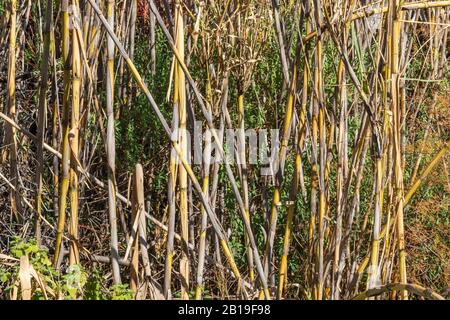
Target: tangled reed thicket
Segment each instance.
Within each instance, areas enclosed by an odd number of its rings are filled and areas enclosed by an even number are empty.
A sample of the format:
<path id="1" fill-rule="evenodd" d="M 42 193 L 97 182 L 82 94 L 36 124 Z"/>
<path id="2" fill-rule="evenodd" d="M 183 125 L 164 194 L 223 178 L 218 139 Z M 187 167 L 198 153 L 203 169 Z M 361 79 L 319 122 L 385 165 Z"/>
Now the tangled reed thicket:
<path id="1" fill-rule="evenodd" d="M 5 299 L 426 299 L 445 299 L 450 289 L 450 237 L 448 153 L 450 145 L 450 82 L 449 53 L 450 1 L 290 0 L 0 0 L 0 298 Z M 259 133 L 279 129 L 279 147 L 270 165 L 271 175 L 260 174 L 269 164 L 250 161 L 252 147 L 243 130 Z M 206 133 L 200 153 L 192 152 L 190 140 L 198 125 Z M 228 149 L 223 140 L 228 129 L 239 129 L 234 139 L 240 147 Z M 209 161 L 226 155 L 239 161 Z"/>

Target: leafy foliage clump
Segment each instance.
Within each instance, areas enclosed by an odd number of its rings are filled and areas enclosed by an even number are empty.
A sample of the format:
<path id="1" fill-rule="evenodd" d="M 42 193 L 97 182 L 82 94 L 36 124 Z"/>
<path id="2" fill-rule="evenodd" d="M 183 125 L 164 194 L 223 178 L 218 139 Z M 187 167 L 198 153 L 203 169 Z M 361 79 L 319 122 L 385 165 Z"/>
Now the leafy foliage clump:
<path id="1" fill-rule="evenodd" d="M 33 300 L 56 299 L 67 299 L 72 300 L 76 299 L 95 300 L 128 300 L 132 299 L 132 293 L 127 284 L 113 285 L 109 288 L 104 286 L 105 280 L 100 268 L 94 268 L 87 270 L 81 265 L 75 264 L 67 267 L 64 271 L 54 269 L 46 251 L 38 247 L 34 239 L 25 241 L 19 237 L 14 237 L 11 241 L 8 260 L 14 263 L 0 264 L 0 300 L 8 299 L 14 296 L 15 292 L 19 292 L 20 298 L 20 267 L 19 260 L 24 257 L 28 260 L 31 266 L 35 271 L 38 279 L 32 276 L 32 293 L 31 297 Z M 22 270 L 22 272 L 27 272 L 27 270 Z"/>

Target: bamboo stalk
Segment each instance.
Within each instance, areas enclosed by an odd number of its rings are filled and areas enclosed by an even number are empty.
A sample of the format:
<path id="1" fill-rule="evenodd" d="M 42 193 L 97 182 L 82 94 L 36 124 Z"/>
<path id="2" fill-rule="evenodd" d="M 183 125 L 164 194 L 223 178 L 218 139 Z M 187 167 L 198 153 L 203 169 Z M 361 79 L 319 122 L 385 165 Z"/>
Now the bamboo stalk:
<path id="1" fill-rule="evenodd" d="M 166 256 L 165 263 L 164 284 L 163 289 L 165 298 L 169 300 L 171 296 L 170 288 L 171 284 L 172 266 L 173 262 L 174 246 L 175 223 L 176 215 L 176 197 L 177 169 L 176 152 L 174 148 L 171 148 L 171 151 L 169 165 L 168 194 L 168 216 L 169 214 L 168 223 L 168 231 L 166 243 Z M 172 130 L 178 128 L 179 123 L 178 119 L 179 119 L 178 107 L 175 103 L 174 107 L 172 123 Z M 173 85 L 178 87 L 178 81 Z"/>
<path id="2" fill-rule="evenodd" d="M 391 67 L 392 71 L 391 85 L 393 121 L 394 162 L 395 185 L 396 191 L 396 204 L 397 226 L 397 233 L 399 256 L 399 263 L 400 281 L 407 284 L 406 263 L 406 257 L 404 235 L 404 220 L 403 213 L 404 207 L 403 184 L 403 177 L 401 145 L 401 136 L 402 112 L 400 102 L 399 81 L 400 77 L 399 70 L 399 59 L 400 49 L 399 45 L 400 41 L 402 13 L 400 9 L 400 1 L 397 0 L 392 3 L 391 14 L 393 18 L 392 37 Z M 408 299 L 406 290 L 401 290 L 401 299 Z"/>
<path id="3" fill-rule="evenodd" d="M 200 235 L 198 253 L 198 261 L 195 298 L 197 300 L 201 300 L 204 289 L 203 280 L 204 282 L 204 267 L 205 263 L 206 247 L 207 225 L 208 220 L 207 214 L 204 207 L 202 205 L 201 210 L 201 216 Z M 202 190 L 205 195 L 209 198 L 209 182 L 210 176 L 211 150 L 212 146 L 211 135 L 207 133 L 205 137 L 205 146 L 203 154 L 203 181 Z M 212 94 L 211 91 L 211 78 L 210 73 L 207 68 L 207 97 L 209 104 L 207 105 L 211 105 Z M 212 201 L 212 206 L 214 205 L 214 201 Z"/>
<path id="4" fill-rule="evenodd" d="M 111 37 L 107 36 L 107 56 L 106 79 L 106 101 L 107 123 L 106 151 L 107 155 L 108 171 L 108 202 L 111 238 L 110 239 L 110 249 L 113 278 L 115 284 L 120 284 L 121 282 L 119 261 L 118 242 L 117 217 L 116 200 L 116 193 L 115 164 L 115 135 L 114 112 L 114 43 Z M 107 19 L 112 28 L 114 27 L 114 14 L 115 0 L 107 0 Z"/>
<path id="5" fill-rule="evenodd" d="M 7 87 L 7 108 L 9 116 L 14 119 L 16 118 L 16 44 L 17 4 L 16 0 L 9 0 L 10 10 L 10 23 L 9 46 L 8 64 Z M 5 139 L 6 145 L 9 145 L 9 164 L 10 178 L 16 190 L 20 187 L 18 181 L 19 177 L 18 163 L 17 156 L 17 142 L 16 131 L 13 126 L 7 126 Z M 19 223 L 21 220 L 22 209 L 20 197 L 15 193 L 11 193 L 10 197 L 12 214 Z M 1 163 L 4 163 L 7 155 L 6 148 L 2 149 Z"/>
<path id="6" fill-rule="evenodd" d="M 153 75 L 156 75 L 156 67 L 157 63 L 156 56 L 156 22 L 154 13 L 150 11 L 150 47 L 151 67 L 151 71 Z"/>
<path id="7" fill-rule="evenodd" d="M 70 264 L 79 264 L 78 225 L 79 204 L 78 175 L 77 165 L 79 161 L 79 136 L 80 114 L 81 85 L 82 69 L 79 40 L 75 28 L 72 28 L 71 35 L 72 53 L 72 101 L 71 120 L 69 136 L 70 154 L 69 186 L 70 212 L 69 233 L 71 240 L 69 244 L 69 260 Z M 72 0 L 72 11 L 71 20 L 74 25 L 81 23 L 80 9 L 78 0 Z"/>
<path id="8" fill-rule="evenodd" d="M 270 272 L 270 267 L 272 258 L 278 213 L 278 207 L 280 206 L 281 194 L 281 186 L 283 179 L 284 164 L 290 135 L 290 129 L 293 115 L 297 75 L 297 68 L 294 64 L 292 73 L 291 86 L 289 93 L 283 127 L 281 146 L 279 152 L 276 176 L 276 183 L 273 197 L 272 199 L 268 238 L 265 249 L 265 268 L 266 276 L 268 276 Z"/>
<path id="9" fill-rule="evenodd" d="M 323 296 L 324 272 L 324 255 L 325 227 L 324 222 L 326 209 L 325 196 L 325 164 L 326 160 L 325 139 L 324 107 L 323 78 L 323 64 L 322 41 L 322 34 L 320 26 L 322 23 L 322 8 L 318 0 L 314 0 L 314 14 L 315 20 L 318 26 L 317 35 L 315 74 L 315 91 L 316 101 L 315 105 L 316 117 L 316 125 L 317 129 L 313 129 L 318 135 L 319 142 L 318 181 L 319 198 L 318 219 L 318 236 L 319 236 L 317 252 L 317 274 L 318 272 L 317 286 L 315 289 L 317 299 L 321 300 Z"/>
<path id="10" fill-rule="evenodd" d="M 189 235 L 189 230 L 188 199 L 187 186 L 188 182 L 186 168 L 180 167 L 178 171 L 179 190 L 179 200 L 181 227 L 182 242 L 181 244 L 182 254 L 180 262 L 181 288 L 181 298 L 186 300 L 189 299 L 189 253 L 188 249 Z M 186 123 L 187 119 L 186 98 L 185 79 L 184 72 L 176 60 L 174 72 L 175 72 L 174 81 L 178 84 L 174 88 L 174 104 L 177 104 L 179 116 L 178 138 L 181 154 L 186 158 L 187 150 L 187 144 Z M 180 54 L 181 62 L 184 58 L 184 28 L 182 4 L 180 0 L 175 1 L 175 24 L 176 28 L 175 32 L 176 44 L 177 49 Z"/>
<path id="11" fill-rule="evenodd" d="M 139 221 L 137 229 L 135 232 L 133 246 L 133 251 L 131 259 L 130 269 L 131 273 L 130 280 L 130 287 L 133 293 L 133 296 L 136 296 L 137 290 L 139 286 L 139 249 L 140 239 L 145 227 L 145 223 L 142 225 L 142 217 L 145 222 L 145 214 L 143 213 L 144 205 L 144 201 L 143 170 L 142 165 L 136 163 L 133 179 L 133 197 L 132 206 L 133 216 L 133 220 L 138 219 Z M 147 250 L 141 250 L 141 253 L 144 257 L 144 253 Z"/>
<path id="12" fill-rule="evenodd" d="M 41 240 L 41 229 L 39 216 L 42 215 L 42 174 L 44 162 L 43 159 L 43 150 L 44 136 L 46 124 L 46 116 L 47 102 L 46 98 L 48 86 L 49 70 L 50 37 L 50 34 L 52 26 L 52 6 L 53 2 L 51 0 L 47 0 L 46 3 L 45 24 L 44 31 L 44 48 L 41 66 L 41 80 L 39 97 L 38 124 L 38 130 L 37 134 L 38 142 L 36 155 L 38 164 L 37 165 L 35 178 L 36 186 L 36 197 L 35 204 L 38 215 L 36 218 L 35 233 L 37 243 L 40 244 Z"/>
<path id="13" fill-rule="evenodd" d="M 242 189 L 244 206 L 246 214 L 245 217 L 250 225 L 251 223 L 251 219 L 249 205 L 249 192 L 248 185 L 247 168 L 246 159 L 245 136 L 245 127 L 244 120 L 245 116 L 244 101 L 244 97 L 243 88 L 240 87 L 238 95 L 238 125 L 239 129 L 238 138 L 238 151 L 237 149 L 239 160 L 240 172 Z M 254 280 L 254 270 L 253 251 L 250 245 L 248 233 L 245 231 L 244 237 L 247 259 L 249 271 L 249 277 L 252 284 Z"/>
<path id="14" fill-rule="evenodd" d="M 53 264 L 55 268 L 57 265 L 61 250 L 62 242 L 62 236 L 64 231 L 66 216 L 67 196 L 69 185 L 69 165 L 70 161 L 69 144 L 69 132 L 70 110 L 69 104 L 70 84 L 70 64 L 68 60 L 70 47 L 69 44 L 70 39 L 69 26 L 68 0 L 62 0 L 61 4 L 62 52 L 64 68 L 64 75 L 63 84 L 64 90 L 62 107 L 63 111 L 62 118 L 62 176 L 59 193 L 59 208 L 55 246 L 55 251 L 53 259 Z"/>

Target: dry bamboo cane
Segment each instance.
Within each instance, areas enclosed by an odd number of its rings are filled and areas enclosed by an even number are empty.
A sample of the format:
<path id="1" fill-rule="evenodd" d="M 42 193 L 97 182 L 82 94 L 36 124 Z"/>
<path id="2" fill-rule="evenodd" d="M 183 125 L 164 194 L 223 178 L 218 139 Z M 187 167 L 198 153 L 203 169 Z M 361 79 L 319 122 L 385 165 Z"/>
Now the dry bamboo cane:
<path id="1" fill-rule="evenodd" d="M 283 179 L 284 164 L 289 140 L 295 102 L 295 94 L 297 78 L 297 66 L 294 64 L 292 73 L 291 86 L 288 98 L 283 128 L 282 139 L 278 157 L 278 161 L 276 169 L 276 183 L 271 206 L 271 211 L 269 225 L 269 231 L 265 248 L 264 265 L 267 278 L 270 273 L 270 268 L 272 257 L 278 214 L 281 198 L 281 187 Z"/>
<path id="2" fill-rule="evenodd" d="M 171 282 L 172 269 L 174 245 L 175 224 L 176 214 L 176 197 L 175 197 L 177 177 L 177 169 L 178 167 L 176 159 L 176 151 L 172 147 L 169 164 L 168 198 L 169 205 L 168 206 L 168 231 L 166 243 L 166 250 L 165 269 L 163 291 L 165 299 L 171 299 L 171 294 L 170 290 Z M 175 103 L 174 107 L 172 123 L 172 130 L 175 131 L 179 124 L 178 117 L 179 119 L 178 107 Z M 174 82 L 174 86 L 178 86 L 178 82 Z"/>
<path id="3" fill-rule="evenodd" d="M 396 200 L 397 226 L 397 232 L 399 256 L 399 262 L 400 282 L 407 284 L 406 265 L 406 257 L 404 237 L 404 225 L 403 208 L 404 204 L 403 187 L 403 182 L 402 158 L 401 136 L 402 112 L 400 102 L 400 92 L 399 85 L 400 77 L 399 58 L 400 50 L 399 43 L 400 45 L 401 22 L 403 14 L 401 10 L 400 0 L 396 0 L 392 3 L 391 14 L 393 18 L 392 36 L 391 68 L 392 72 L 391 85 L 392 102 L 393 124 L 394 159 L 394 172 L 395 178 Z M 408 297 L 406 290 L 401 290 L 401 299 L 407 299 Z"/>
<path id="4" fill-rule="evenodd" d="M 46 122 L 46 116 L 47 102 L 46 98 L 48 86 L 50 39 L 50 34 L 52 26 L 52 8 L 53 0 L 47 0 L 46 7 L 44 33 L 44 48 L 41 66 L 41 78 L 39 98 L 38 123 L 38 129 L 37 136 L 38 140 L 36 156 L 38 164 L 37 165 L 35 179 L 36 186 L 35 207 L 38 214 L 36 218 L 35 233 L 36 240 L 39 246 L 40 245 L 41 237 L 40 215 L 42 215 L 42 188 L 43 154 L 43 149 L 44 137 Z"/>
<path id="5" fill-rule="evenodd" d="M 346 149 L 347 128 L 345 118 L 346 120 L 347 107 L 346 86 L 344 62 L 340 59 L 338 70 L 337 82 L 339 87 L 339 100 L 340 112 L 338 128 L 337 147 L 338 159 L 338 163 L 336 183 L 336 218 L 335 241 L 333 269 L 333 278 L 335 279 L 338 271 L 340 248 L 340 244 L 342 236 L 342 222 L 343 212 L 342 207 L 343 199 L 343 183 L 346 171 L 344 168 L 346 164 L 347 148 Z M 333 299 L 339 300 L 339 288 L 337 288 L 335 281 L 333 281 L 332 288 L 332 293 Z"/>
<path id="6" fill-rule="evenodd" d="M 375 176 L 376 184 L 375 188 L 376 196 L 375 194 L 376 199 L 375 203 L 373 229 L 372 233 L 371 256 L 371 266 L 369 276 L 368 285 L 368 289 L 375 287 L 380 284 L 380 274 L 378 262 L 378 258 L 380 238 L 380 228 L 382 216 L 383 208 L 383 194 L 382 187 L 383 169 L 382 160 L 381 156 L 376 158 L 375 162 L 376 170 Z"/>
<path id="7" fill-rule="evenodd" d="M 333 299 L 339 300 L 341 290 L 336 283 L 339 266 L 339 262 L 342 236 L 342 222 L 344 214 L 343 210 L 344 200 L 343 198 L 344 194 L 344 181 L 348 174 L 348 126 L 347 117 L 348 107 L 347 84 L 345 65 L 343 59 L 340 59 L 337 73 L 338 95 L 336 103 L 340 106 L 337 139 L 338 166 L 337 170 L 336 187 L 336 216 L 335 239 L 334 257 L 333 266 L 333 272 L 332 295 Z M 345 21 L 344 30 L 342 37 L 343 45 L 344 49 L 347 49 L 348 38 L 350 26 L 350 21 Z M 349 3 L 349 13 L 354 7 L 355 1 L 351 0 Z"/>
<path id="8" fill-rule="evenodd" d="M 8 65 L 7 88 L 7 108 L 9 116 L 14 119 L 16 118 L 16 40 L 16 34 L 17 4 L 16 0 L 9 0 L 10 8 L 10 27 L 9 46 Z M 12 126 L 6 126 L 6 136 L 5 134 L 6 145 L 9 145 L 9 164 L 10 178 L 17 191 L 19 186 L 18 182 L 19 174 L 17 159 L 17 144 L 16 129 Z M 20 198 L 17 193 L 10 193 L 11 207 L 12 213 L 16 220 L 20 223 L 22 210 Z M 6 159 L 6 148 L 2 150 L 2 160 L 0 163 L 4 163 Z"/>
<path id="9" fill-rule="evenodd" d="M 371 256 L 369 277 L 367 283 L 367 289 L 373 288 L 381 284 L 381 263 L 379 260 L 379 254 L 381 237 L 380 236 L 380 231 L 383 215 L 383 207 L 384 193 L 383 180 L 385 169 L 385 158 L 386 154 L 383 150 L 379 150 L 374 154 L 375 166 L 375 171 L 374 175 L 375 183 L 375 201 L 372 233 L 371 252 Z M 382 110 L 384 115 L 383 132 L 384 136 L 387 137 L 387 133 L 389 129 L 388 125 L 387 112 L 386 113 L 388 107 L 386 86 L 382 82 L 382 103 L 384 110 Z M 373 150 L 377 150 L 375 144 Z M 384 148 L 381 144 L 380 148 Z"/>
<path id="10" fill-rule="evenodd" d="M 195 290 L 195 300 L 201 300 L 203 291 L 204 290 L 203 285 L 203 275 L 205 262 L 206 240 L 206 234 L 208 223 L 208 217 L 205 211 L 202 206 L 201 224 L 200 231 L 200 236 L 198 252 L 198 257 L 197 280 L 197 284 Z M 209 183 L 209 165 L 205 165 L 205 174 L 203 178 L 203 193 L 207 196 L 209 195 L 208 191 Z M 210 141 L 206 140 L 205 143 L 210 143 Z M 205 148 L 205 153 L 207 152 L 207 148 Z"/>
<path id="11" fill-rule="evenodd" d="M 129 9 L 131 14 L 130 21 L 129 42 L 129 47 L 130 57 L 133 61 L 134 60 L 135 46 L 136 26 L 137 16 L 137 9 L 138 11 L 137 4 L 137 0 L 131 0 L 131 5 Z"/>
<path id="12" fill-rule="evenodd" d="M 317 195 L 319 183 L 319 172 L 317 148 L 319 133 L 319 107 L 317 102 L 318 92 L 319 75 L 317 59 L 321 41 L 318 41 L 315 52 L 316 57 L 316 61 L 314 69 L 314 84 L 313 97 L 316 97 L 310 105 L 311 111 L 310 111 L 312 120 L 311 139 L 312 152 L 311 155 L 311 165 L 312 169 L 311 178 L 310 205 L 311 214 L 310 215 L 309 238 L 309 256 L 311 260 L 311 265 L 314 265 L 311 276 L 311 282 L 317 284 L 313 289 L 314 298 L 318 299 L 318 289 L 317 287 L 318 277 L 315 275 L 319 273 L 314 270 L 315 266 L 313 262 L 314 254 L 318 255 L 318 249 L 315 234 L 316 225 L 318 220 L 318 208 Z M 305 63 L 307 61 L 305 57 Z"/>
<path id="13" fill-rule="evenodd" d="M 150 259 L 148 251 L 149 249 L 149 245 L 147 241 L 147 217 L 145 212 L 144 201 L 144 192 L 143 179 L 141 185 L 143 192 L 138 194 L 138 202 L 142 204 L 140 207 L 141 211 L 139 218 L 139 242 L 142 264 L 144 269 L 144 273 L 148 282 L 152 288 L 156 289 L 154 286 L 156 282 L 151 278 Z M 158 283 L 158 290 L 160 294 L 163 290 Z M 140 168 L 138 168 L 142 173 L 142 177 L 144 176 L 142 167 L 139 163 Z"/>
<path id="14" fill-rule="evenodd" d="M 62 240 L 65 224 L 67 200 L 67 196 L 69 185 L 69 162 L 70 164 L 69 135 L 70 107 L 69 106 L 70 82 L 70 64 L 68 60 L 69 56 L 69 41 L 70 37 L 69 30 L 69 23 L 68 0 L 62 0 L 61 4 L 62 28 L 62 49 L 64 69 L 64 75 L 63 84 L 64 88 L 62 109 L 63 107 L 62 124 L 62 177 L 60 185 L 59 200 L 59 209 L 55 247 L 55 253 L 53 259 L 53 265 L 57 267 L 59 257 L 61 252 Z"/>
<path id="15" fill-rule="evenodd" d="M 181 222 L 181 230 L 182 240 L 181 244 L 182 254 L 180 264 L 181 286 L 181 298 L 186 300 L 189 299 L 189 252 L 188 248 L 189 236 L 189 225 L 188 202 L 187 184 L 188 184 L 186 168 L 180 167 L 178 172 L 179 186 L 180 190 L 179 202 Z M 174 104 L 178 105 L 179 123 L 178 142 L 182 153 L 186 158 L 187 152 L 187 142 L 186 125 L 187 117 L 185 79 L 184 72 L 180 66 L 178 61 L 175 61 L 174 73 L 175 71 L 174 81 L 178 83 L 174 88 Z M 176 46 L 182 60 L 184 59 L 184 29 L 182 3 L 178 0 L 175 3 L 175 24 L 176 28 L 175 32 Z"/>
<path id="16" fill-rule="evenodd" d="M 151 67 L 151 71 L 152 75 L 156 75 L 156 22 L 154 13 L 150 11 L 150 49 Z"/>
<path id="17" fill-rule="evenodd" d="M 239 129 L 238 138 L 238 147 L 237 149 L 239 160 L 241 179 L 242 188 L 244 205 L 246 213 L 246 219 L 250 222 L 249 196 L 247 172 L 246 156 L 245 139 L 245 130 L 244 117 L 245 113 L 244 104 L 244 96 L 243 89 L 239 88 L 240 92 L 238 95 L 238 125 Z M 250 245 L 248 235 L 246 231 L 244 237 L 246 250 L 250 281 L 253 283 L 254 279 L 254 270 L 253 251 Z"/>
<path id="18" fill-rule="evenodd" d="M 137 0 L 131 0 L 129 7 L 129 12 L 130 18 L 129 16 L 128 46 L 129 54 L 131 59 L 134 60 L 135 50 L 136 23 L 137 19 Z M 126 91 L 128 95 L 126 99 L 127 103 L 126 104 L 127 108 L 131 108 L 132 101 L 135 94 L 135 90 L 131 84 L 131 77 L 127 76 Z"/>
<path id="19" fill-rule="evenodd" d="M 203 278 L 205 259 L 206 244 L 207 224 L 207 215 L 204 208 L 202 206 L 201 211 L 201 222 L 198 259 L 198 263 L 196 285 L 195 300 L 202 300 L 203 284 Z M 209 197 L 209 186 L 210 156 L 211 150 L 210 148 L 211 140 L 210 136 L 205 137 L 205 138 L 204 163 L 204 175 L 202 188 L 205 195 Z"/>
<path id="20" fill-rule="evenodd" d="M 311 174 L 311 182 L 310 186 L 311 190 L 310 195 L 310 207 L 311 211 L 308 232 L 308 256 L 309 256 L 307 268 L 306 267 L 307 281 L 310 283 L 313 277 L 310 267 L 312 265 L 311 260 L 313 252 L 314 235 L 316 216 L 316 203 L 315 198 L 316 196 L 317 182 L 316 150 L 315 143 L 317 135 L 317 116 L 313 105 L 311 102 L 309 107 L 314 109 L 309 112 L 311 115 L 310 132 L 311 130 L 310 136 L 312 148 L 312 153 L 310 159 L 312 173 Z M 304 64 L 303 77 L 302 107 L 306 116 L 306 105 L 308 102 L 308 84 L 311 72 L 308 60 L 309 56 L 309 47 L 307 42 L 302 39 L 302 43 L 307 46 L 303 53 Z M 303 0 L 303 9 L 305 12 L 305 30 L 308 35 L 311 31 L 311 9 L 310 0 Z M 309 120 L 308 116 L 305 120 Z M 306 195 L 304 198 L 306 203 Z"/>
<path id="21" fill-rule="evenodd" d="M 51 31 L 52 29 L 50 38 L 51 42 L 50 49 L 51 47 L 51 53 L 50 55 L 52 60 L 53 68 L 52 96 L 53 100 L 52 107 L 52 145 L 55 150 L 58 148 L 61 138 L 60 112 L 59 97 L 57 75 L 57 66 L 55 44 L 55 35 L 54 28 L 52 25 Z M 60 181 L 59 177 L 60 167 L 58 156 L 53 155 L 53 191 L 53 206 L 55 215 L 59 214 L 59 189 Z"/>
<path id="22" fill-rule="evenodd" d="M 138 229 L 133 231 L 134 235 L 134 240 L 132 246 L 132 251 L 130 265 L 130 289 L 134 298 L 136 298 L 137 292 L 139 285 L 139 240 L 138 242 L 139 224 Z M 139 208 L 138 210 L 139 205 L 136 201 L 136 194 L 137 190 L 133 190 L 133 199 L 132 204 L 133 208 L 132 221 L 140 218 L 137 216 L 139 213 Z M 134 181 L 134 189 L 136 186 L 136 182 Z M 132 179 L 136 181 L 136 176 Z"/>
<path id="23" fill-rule="evenodd" d="M 76 31 L 75 25 L 81 25 L 81 17 L 80 13 L 79 0 L 72 0 L 72 13 L 71 18 L 72 26 L 71 30 L 72 40 L 72 97 L 71 124 L 71 128 L 69 134 L 70 156 L 69 185 L 70 211 L 69 233 L 71 240 L 69 244 L 69 264 L 79 264 L 78 228 L 78 207 L 79 203 L 78 174 L 79 140 L 80 111 L 81 89 L 82 65 L 80 53 L 80 46 L 78 37 Z"/>
<path id="24" fill-rule="evenodd" d="M 198 261 L 195 298 L 197 300 L 202 300 L 203 284 L 203 278 L 206 250 L 207 220 L 207 215 L 204 207 L 202 205 L 201 210 L 201 219 L 200 234 L 198 254 Z M 211 135 L 208 130 L 205 137 L 205 148 L 203 154 L 203 182 L 202 189 L 205 195 L 209 198 L 209 178 L 210 174 L 211 152 Z M 211 104 L 212 95 L 211 90 L 211 78 L 210 73 L 207 66 L 207 98 L 209 102 L 209 107 Z M 212 205 L 215 202 L 211 201 Z M 208 111 L 211 112 L 211 109 Z"/>
<path id="25" fill-rule="evenodd" d="M 389 178 L 389 173 L 387 172 L 389 163 L 392 156 L 392 144 L 388 142 L 391 136 L 391 129 L 392 125 L 390 107 L 388 99 L 388 92 L 390 89 L 391 69 L 387 62 L 384 69 L 381 74 L 381 102 L 383 106 L 383 135 L 387 143 L 381 146 L 383 148 L 382 153 L 382 160 L 381 167 L 376 170 L 381 170 L 385 175 L 385 179 Z M 393 184 L 384 182 L 376 200 L 380 209 L 380 219 L 382 219 L 383 207 L 386 208 L 386 225 L 384 228 L 384 232 L 386 232 L 386 228 L 390 223 L 394 221 L 391 217 L 391 211 L 390 197 L 388 197 L 387 205 L 383 206 L 385 191 L 386 187 Z M 387 31 L 385 37 L 385 44 L 386 56 L 389 57 L 391 48 L 391 40 L 392 32 L 389 31 L 392 29 L 392 22 L 389 16 L 386 16 L 385 22 Z M 381 256 L 385 256 L 390 244 L 390 239 L 388 234 L 383 244 L 383 247 L 381 251 Z M 378 271 L 381 283 L 384 283 L 385 277 L 382 266 L 387 264 L 381 260 L 378 267 Z M 380 231 L 378 242 L 383 238 L 383 230 Z M 379 64 L 383 63 L 380 55 L 379 59 Z M 380 34 L 380 39 L 385 36 Z"/>
<path id="26" fill-rule="evenodd" d="M 289 68 L 288 63 L 284 41 L 281 27 L 280 23 L 280 19 L 278 9 L 278 0 L 272 0 L 272 5 L 274 21 L 275 28 L 277 36 L 278 43 L 280 48 L 280 57 L 282 65 L 282 71 L 285 83 L 289 86 L 289 82 L 290 78 L 288 70 Z"/>
<path id="27" fill-rule="evenodd" d="M 315 105 L 316 115 L 316 123 L 317 129 L 315 129 L 319 144 L 319 161 L 316 160 L 316 167 L 318 163 L 318 170 L 317 174 L 318 180 L 319 199 L 318 216 L 318 246 L 316 250 L 317 260 L 317 278 L 315 290 L 315 296 L 318 300 L 322 300 L 323 295 L 324 273 L 324 244 L 325 228 L 324 223 L 326 207 L 325 198 L 325 176 L 325 164 L 326 160 L 325 139 L 324 99 L 323 92 L 323 64 L 322 41 L 322 33 L 320 27 L 322 23 L 322 7 L 318 0 L 314 0 L 314 17 L 316 22 L 317 34 L 317 39 L 315 57 L 316 55 L 315 76 L 315 93 L 316 101 Z M 312 143 L 316 146 L 316 141 Z"/>
<path id="28" fill-rule="evenodd" d="M 229 76 L 227 72 L 226 72 L 223 79 L 222 86 L 221 109 L 219 135 L 219 139 L 223 139 L 225 127 L 225 114 L 227 109 L 228 97 L 229 83 L 228 85 Z M 211 196 L 210 198 L 212 203 L 211 207 L 214 212 L 216 209 L 217 198 L 222 199 L 221 194 L 217 197 L 218 193 L 221 193 L 221 189 L 219 189 L 219 175 L 220 163 L 216 162 L 215 161 L 213 169 L 212 180 Z M 213 233 L 211 236 L 214 247 L 214 259 L 219 268 L 223 268 L 222 260 L 220 254 L 220 248 L 217 236 Z M 221 273 L 219 273 L 219 281 L 223 280 L 223 277 Z M 221 207 L 219 204 L 219 208 Z"/>
<path id="29" fill-rule="evenodd" d="M 118 242 L 117 217 L 116 206 L 116 194 L 115 165 L 115 135 L 114 112 L 114 43 L 111 37 L 107 36 L 107 55 L 106 78 L 106 102 L 107 124 L 106 148 L 108 168 L 108 202 L 110 229 L 111 236 L 110 241 L 110 249 L 113 279 L 115 284 L 120 284 L 121 282 L 119 261 Z M 115 0 L 107 0 L 107 19 L 112 28 L 114 27 L 114 14 Z"/>
<path id="30" fill-rule="evenodd" d="M 143 170 L 141 164 L 136 164 L 135 169 L 133 180 L 133 202 L 132 206 L 133 212 L 133 219 L 139 219 L 139 221 L 145 216 L 143 212 L 144 206 L 144 197 L 143 174 Z M 134 238 L 133 251 L 130 268 L 131 273 L 130 282 L 130 287 L 133 293 L 133 296 L 136 297 L 137 290 L 139 286 L 139 243 L 140 235 L 143 231 L 142 228 L 146 226 L 139 223 Z M 141 249 L 142 255 L 143 253 Z"/>

